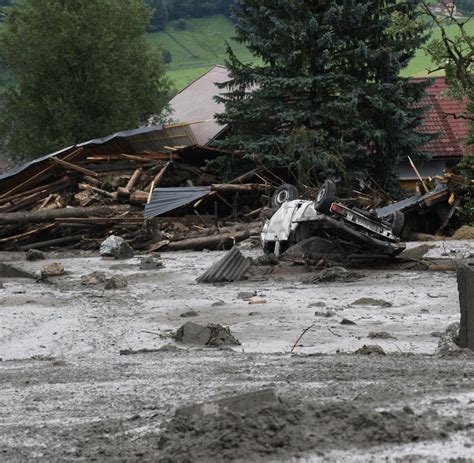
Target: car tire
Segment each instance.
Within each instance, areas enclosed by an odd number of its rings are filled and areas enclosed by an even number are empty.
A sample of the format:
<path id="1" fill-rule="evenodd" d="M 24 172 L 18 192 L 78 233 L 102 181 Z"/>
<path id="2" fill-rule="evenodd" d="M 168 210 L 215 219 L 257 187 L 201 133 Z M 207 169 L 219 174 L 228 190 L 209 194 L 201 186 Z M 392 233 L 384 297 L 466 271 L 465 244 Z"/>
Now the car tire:
<path id="1" fill-rule="evenodd" d="M 297 189 L 294 185 L 288 184 L 283 184 L 275 190 L 272 196 L 271 201 L 271 207 L 275 210 L 279 208 L 284 202 L 291 201 L 297 199 L 299 194 Z"/>
<path id="2" fill-rule="evenodd" d="M 391 213 L 389 217 L 390 225 L 392 232 L 395 236 L 400 237 L 405 223 L 405 216 L 403 212 L 399 211 L 394 211 L 396 212 Z"/>
<path id="3" fill-rule="evenodd" d="M 318 212 L 325 213 L 329 212 L 331 205 L 335 199 L 336 190 L 336 186 L 331 180 L 326 180 L 321 187 L 318 192 L 316 196 L 314 203 L 315 208 Z"/>

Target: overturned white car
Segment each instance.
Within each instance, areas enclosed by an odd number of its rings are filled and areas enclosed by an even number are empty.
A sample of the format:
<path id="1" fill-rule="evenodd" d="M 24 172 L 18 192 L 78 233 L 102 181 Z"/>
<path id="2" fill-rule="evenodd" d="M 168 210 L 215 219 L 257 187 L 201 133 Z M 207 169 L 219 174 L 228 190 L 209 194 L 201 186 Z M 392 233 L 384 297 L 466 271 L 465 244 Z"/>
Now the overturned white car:
<path id="1" fill-rule="evenodd" d="M 350 208 L 335 200 L 336 187 L 334 183 L 326 180 L 314 201 L 297 199 L 298 194 L 296 188 L 291 185 L 282 185 L 274 194 L 272 198 L 272 207 L 278 208 L 271 218 L 265 223 L 261 235 L 262 246 L 265 252 L 274 254 L 278 257 L 290 247 L 308 238 L 316 236 L 337 242 L 343 251 L 359 252 L 361 254 L 378 254 L 386 256 L 395 256 L 406 248 L 399 238 L 404 222 L 404 215 L 400 212 L 393 213 L 386 217 L 380 217 L 373 211 L 365 211 L 354 208 Z"/>

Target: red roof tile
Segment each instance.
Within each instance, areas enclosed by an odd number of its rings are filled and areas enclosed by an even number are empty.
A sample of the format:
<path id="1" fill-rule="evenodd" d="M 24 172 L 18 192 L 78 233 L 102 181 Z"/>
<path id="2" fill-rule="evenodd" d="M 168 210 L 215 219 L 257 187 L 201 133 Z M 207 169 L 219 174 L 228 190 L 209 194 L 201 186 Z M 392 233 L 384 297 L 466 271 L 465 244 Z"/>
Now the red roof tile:
<path id="1" fill-rule="evenodd" d="M 435 157 L 441 158 L 446 157 L 461 157 L 468 152 L 466 141 L 468 133 L 468 121 L 459 117 L 466 113 L 466 103 L 445 95 L 448 89 L 444 77 L 438 77 L 431 86 L 427 88 L 427 96 L 422 100 L 421 105 L 427 105 L 431 106 L 425 114 L 420 130 L 423 133 L 437 133 L 438 137 L 429 142 L 424 146 L 424 150 L 428 151 Z M 425 80 L 420 77 L 413 80 Z"/>

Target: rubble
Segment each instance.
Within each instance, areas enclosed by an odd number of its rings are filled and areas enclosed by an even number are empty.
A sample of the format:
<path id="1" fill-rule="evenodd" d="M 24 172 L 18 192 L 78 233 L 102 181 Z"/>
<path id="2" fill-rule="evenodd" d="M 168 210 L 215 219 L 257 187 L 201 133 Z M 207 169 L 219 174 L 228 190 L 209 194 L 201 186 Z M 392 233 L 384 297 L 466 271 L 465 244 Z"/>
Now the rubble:
<path id="1" fill-rule="evenodd" d="M 388 307 L 392 307 L 392 303 L 389 302 L 382 299 L 376 299 L 369 297 L 362 297 L 351 303 L 353 304 L 350 305 L 366 305 L 371 306 Z"/>
<path id="2" fill-rule="evenodd" d="M 204 326 L 191 322 L 187 322 L 177 330 L 175 337 L 176 341 L 186 344 L 191 344 L 212 347 L 231 346 L 240 345 L 240 343 L 231 333 L 230 329 L 217 324 L 211 324 Z"/>
<path id="3" fill-rule="evenodd" d="M 122 289 L 127 287 L 128 286 L 128 282 L 126 278 L 118 276 L 114 276 L 106 281 L 104 288 L 105 290 L 109 290 Z"/>
<path id="4" fill-rule="evenodd" d="M 355 281 L 364 277 L 361 274 L 356 272 L 350 271 L 343 267 L 330 267 L 322 270 L 309 280 L 305 281 L 306 284 L 310 283 L 315 284 L 320 283 L 340 281 L 348 282 Z"/>
<path id="5" fill-rule="evenodd" d="M 0 249 L 39 249 L 55 247 L 68 248 L 96 249 L 108 235 L 122 236 L 135 250 L 144 249 L 155 251 L 163 247 L 168 250 L 230 248 L 235 243 L 259 234 L 261 226 L 258 215 L 262 209 L 261 196 L 271 194 L 277 179 L 266 173 L 264 167 L 258 167 L 226 183 L 204 169 L 207 161 L 229 154 L 213 148 L 194 145 L 183 125 L 178 124 L 172 128 L 155 127 L 120 133 L 98 140 L 94 140 L 50 154 L 0 175 Z M 177 200 L 187 188 L 201 189 L 205 194 L 188 203 Z M 149 211 L 155 201 L 165 202 L 169 203 L 160 213 L 170 213 L 169 217 L 157 216 Z M 179 131 L 183 137 L 169 136 L 168 130 Z"/>
<path id="6" fill-rule="evenodd" d="M 35 249 L 29 249 L 26 254 L 26 260 L 31 261 L 44 260 L 45 258 L 44 254 L 42 251 Z"/>
<path id="7" fill-rule="evenodd" d="M 96 271 L 88 275 L 85 275 L 81 276 L 81 281 L 82 285 L 96 285 L 105 283 L 107 281 L 107 277 L 105 273 L 106 272 Z"/>
<path id="8" fill-rule="evenodd" d="M 385 352 L 382 347 L 381 347 L 377 345 L 364 345 L 364 346 L 360 348 L 354 352 L 355 354 L 364 355 L 386 355 Z"/>
<path id="9" fill-rule="evenodd" d="M 147 271 L 160 269 L 164 267 L 164 265 L 162 261 L 156 258 L 150 257 L 146 257 L 141 259 L 140 266 L 140 270 L 142 270 Z"/>
<path id="10" fill-rule="evenodd" d="M 459 338 L 460 332 L 460 324 L 461 323 L 457 322 L 450 325 L 442 334 L 438 342 L 438 345 L 436 353 L 439 355 L 451 355 L 461 353 L 463 350 L 459 344 L 461 339 Z"/>
<path id="11" fill-rule="evenodd" d="M 181 319 L 182 318 L 186 318 L 195 317 L 199 316 L 199 313 L 197 311 L 191 310 L 180 314 Z"/>
<path id="12" fill-rule="evenodd" d="M 122 238 L 118 236 L 112 235 L 102 242 L 100 249 L 100 255 L 103 257 L 112 257 L 116 259 L 129 259 L 134 257 L 134 251 L 132 247 Z"/>
<path id="13" fill-rule="evenodd" d="M 61 276 L 65 274 L 65 269 L 62 263 L 51 263 L 41 269 L 41 276 L 44 278 L 52 277 Z"/>

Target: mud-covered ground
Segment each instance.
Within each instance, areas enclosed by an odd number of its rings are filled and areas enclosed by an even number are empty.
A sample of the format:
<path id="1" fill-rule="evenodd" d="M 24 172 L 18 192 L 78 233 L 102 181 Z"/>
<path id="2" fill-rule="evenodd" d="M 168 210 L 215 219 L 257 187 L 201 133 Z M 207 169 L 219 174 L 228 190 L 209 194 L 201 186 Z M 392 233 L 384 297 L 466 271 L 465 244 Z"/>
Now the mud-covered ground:
<path id="1" fill-rule="evenodd" d="M 362 278 L 351 282 L 305 283 L 311 275 L 280 271 L 232 284 L 198 285 L 194 279 L 223 254 L 184 252 L 163 255 L 164 269 L 140 271 L 138 258 L 125 261 L 105 260 L 93 255 L 47 254 L 47 261 L 27 262 L 22 254 L 1 254 L 0 260 L 36 273 L 48 263 L 61 262 L 68 273 L 44 282 L 22 279 L 4 279 L 0 298 L 0 461 L 224 461 L 232 458 L 247 461 L 470 461 L 474 453 L 474 356 L 465 353 L 444 357 L 435 354 L 441 332 L 460 318 L 455 272 L 360 270 Z M 279 404 L 241 416 L 230 416 L 181 423 L 172 418 L 177 408 L 199 402 L 272 387 L 281 399 Z M 188 320 L 201 324 L 218 323 L 229 327 L 242 345 L 224 349 L 197 348 L 175 344 L 170 335 Z M 127 289 L 104 290 L 102 285 L 83 285 L 80 277 L 97 270 L 127 278 Z M 429 256 L 463 260 L 474 253 L 473 242 L 440 242 Z M 379 345 L 387 354 L 383 356 L 353 354 L 364 345 Z M 181 350 L 166 349 L 146 354 L 120 355 L 121 350 L 155 349 L 173 343 Z M 255 305 L 239 297 L 240 292 L 257 293 Z M 191 319 L 179 316 L 191 310 L 199 313 Z M 295 347 L 299 335 L 312 326 Z M 356 324 L 340 324 L 344 318 Z M 253 257 L 256 251 L 243 251 Z"/>

